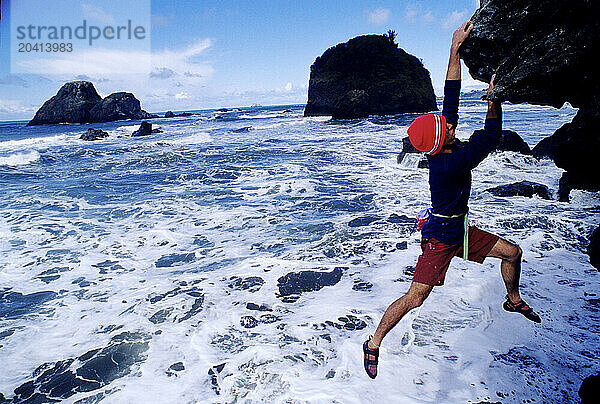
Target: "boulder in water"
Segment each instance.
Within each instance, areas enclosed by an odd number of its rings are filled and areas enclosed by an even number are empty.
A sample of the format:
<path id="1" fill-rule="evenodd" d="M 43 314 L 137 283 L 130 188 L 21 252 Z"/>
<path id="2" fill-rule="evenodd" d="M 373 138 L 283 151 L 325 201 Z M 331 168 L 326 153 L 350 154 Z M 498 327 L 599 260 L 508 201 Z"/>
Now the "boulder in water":
<path id="1" fill-rule="evenodd" d="M 88 141 L 92 141 L 99 140 L 105 138 L 109 136 L 107 132 L 101 130 L 90 128 L 89 128 L 87 132 L 81 135 L 80 139 L 83 140 Z"/>
<path id="2" fill-rule="evenodd" d="M 491 193 L 496 196 L 503 197 L 519 196 L 530 197 L 537 195 L 544 199 L 551 200 L 552 196 L 547 186 L 533 182 L 527 181 L 523 181 L 504 185 L 484 190 Z"/>
<path id="3" fill-rule="evenodd" d="M 357 37 L 328 49 L 323 55 L 317 58 L 311 67 L 307 104 L 304 112 L 304 116 L 329 115 L 342 119 L 362 118 L 371 115 L 396 114 L 410 112 L 424 112 L 437 110 L 436 100 L 429 73 L 418 59 L 399 48 L 389 36 L 381 35 L 367 35 Z"/>

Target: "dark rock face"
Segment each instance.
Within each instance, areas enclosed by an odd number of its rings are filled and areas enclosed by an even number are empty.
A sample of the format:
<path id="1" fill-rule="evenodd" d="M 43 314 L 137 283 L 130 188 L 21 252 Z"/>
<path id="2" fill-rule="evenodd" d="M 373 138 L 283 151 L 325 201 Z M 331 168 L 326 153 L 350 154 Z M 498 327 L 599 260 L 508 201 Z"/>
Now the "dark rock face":
<path id="1" fill-rule="evenodd" d="M 596 403 L 600 401 L 600 373 L 596 375 L 592 375 L 588 377 L 583 381 L 578 393 L 581 399 L 581 404 L 589 404 Z"/>
<path id="2" fill-rule="evenodd" d="M 132 93 L 124 92 L 117 92 L 106 97 L 94 106 L 90 112 L 90 122 L 107 122 L 128 119 L 146 119 L 154 117 L 154 116 L 141 109 L 140 101 L 136 99 Z"/>
<path id="3" fill-rule="evenodd" d="M 516 152 L 527 155 L 531 155 L 532 153 L 531 149 L 527 143 L 515 132 L 510 130 L 503 130 L 501 138 L 499 143 L 495 150 L 496 151 L 511 151 Z"/>
<path id="4" fill-rule="evenodd" d="M 133 132 L 131 136 L 135 137 L 152 135 L 151 134 L 153 133 L 152 124 L 147 122 L 148 121 L 143 121 L 138 129 Z"/>
<path id="5" fill-rule="evenodd" d="M 171 111 L 167 111 L 164 116 L 166 118 L 170 118 L 175 116 L 175 114 Z"/>
<path id="6" fill-rule="evenodd" d="M 78 393 L 96 390 L 129 373 L 133 365 L 145 360 L 145 353 L 148 349 L 148 337 L 138 333 L 125 332 L 114 336 L 108 346 L 91 350 L 77 358 L 71 358 L 53 363 L 44 363 L 33 372 L 33 379 L 14 389 L 15 396 L 9 402 L 21 402 L 42 403 L 53 402 L 68 398 Z"/>
<path id="7" fill-rule="evenodd" d="M 304 112 L 304 116 L 331 115 L 335 118 L 360 118 L 375 114 L 393 114 L 409 112 L 424 112 L 437 110 L 436 101 L 429 73 L 417 58 L 405 52 L 386 36 L 378 35 L 367 35 L 357 37 L 329 49 L 321 56 L 317 58 L 311 67 L 307 105 Z"/>
<path id="8" fill-rule="evenodd" d="M 100 130 L 89 128 L 87 132 L 81 135 L 80 139 L 87 141 L 91 141 L 100 140 L 109 136 L 107 132 Z"/>
<path id="9" fill-rule="evenodd" d="M 76 81 L 64 84 L 55 96 L 45 102 L 28 125 L 35 125 L 65 123 L 75 123 L 106 122 L 127 119 L 145 119 L 157 117 L 141 109 L 140 103 L 133 94 L 124 92 L 113 93 L 102 100 L 91 82 L 83 81 Z"/>
<path id="10" fill-rule="evenodd" d="M 503 197 L 520 196 L 531 197 L 535 194 L 544 199 L 551 200 L 552 196 L 547 186 L 533 182 L 527 181 L 522 181 L 516 183 L 498 186 L 498 187 L 488 189 L 484 190 L 491 193 L 496 196 Z"/>
<path id="11" fill-rule="evenodd" d="M 600 226 L 595 229 L 590 238 L 590 243 L 588 247 L 587 252 L 590 257 L 590 262 L 594 267 L 600 271 Z"/>
<path id="12" fill-rule="evenodd" d="M 301 293 L 319 290 L 326 286 L 331 286 L 336 284 L 340 281 L 342 274 L 342 268 L 336 268 L 329 272 L 305 271 L 289 273 L 278 279 L 279 295 L 286 302 L 293 302 L 298 299 Z"/>
<path id="13" fill-rule="evenodd" d="M 102 99 L 91 82 L 81 81 L 65 83 L 59 90 L 57 94 L 44 103 L 41 108 L 37 111 L 34 117 L 27 125 L 37 125 L 63 123 L 81 123 L 90 121 L 90 112 L 95 105 L 102 100 Z"/>
<path id="14" fill-rule="evenodd" d="M 592 121 L 599 118 L 600 82 L 597 78 L 597 53 L 600 48 L 600 26 L 597 22 L 597 17 L 600 13 L 600 2 L 585 0 L 576 0 L 568 2 L 557 0 L 481 0 L 481 6 L 471 19 L 474 25 L 473 30 L 461 49 L 460 53 L 474 78 L 488 82 L 492 74 L 496 73 L 495 87 L 489 98 L 503 101 L 522 102 L 559 107 L 567 102 L 580 109 L 572 123 L 564 125 L 552 136 L 552 140 L 536 146 L 535 155 L 545 155 L 553 158 L 556 164 L 567 171 L 567 175 L 563 180 L 564 188 L 574 187 L 591 190 L 600 190 L 600 176 L 590 175 L 598 168 L 592 163 L 600 150 L 600 142 Z"/>

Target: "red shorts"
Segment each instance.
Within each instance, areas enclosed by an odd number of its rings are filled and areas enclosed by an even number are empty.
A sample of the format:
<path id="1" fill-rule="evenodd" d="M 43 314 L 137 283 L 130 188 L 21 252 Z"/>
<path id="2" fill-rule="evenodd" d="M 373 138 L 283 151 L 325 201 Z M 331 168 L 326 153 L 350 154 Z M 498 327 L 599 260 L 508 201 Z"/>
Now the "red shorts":
<path id="1" fill-rule="evenodd" d="M 456 256 L 462 257 L 463 252 L 463 248 L 462 244 L 456 244 L 450 245 L 437 240 L 433 238 L 421 241 L 422 254 L 419 256 L 413 277 L 413 281 L 433 286 L 443 286 L 446 273 L 452 258 Z M 499 239 L 499 237 L 474 226 L 469 226 L 469 249 L 468 259 L 475 262 L 482 263 L 490 251 Z"/>

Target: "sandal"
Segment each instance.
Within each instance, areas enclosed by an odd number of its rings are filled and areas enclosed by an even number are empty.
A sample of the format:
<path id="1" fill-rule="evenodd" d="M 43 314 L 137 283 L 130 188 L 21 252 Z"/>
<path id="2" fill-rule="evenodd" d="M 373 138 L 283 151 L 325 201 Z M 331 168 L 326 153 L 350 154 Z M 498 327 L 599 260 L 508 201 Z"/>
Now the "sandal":
<path id="1" fill-rule="evenodd" d="M 511 302 L 507 294 L 506 301 L 502 304 L 505 311 L 511 312 L 515 312 L 519 313 L 523 315 L 528 319 L 532 321 L 537 323 L 541 323 L 540 317 L 522 300 L 516 304 Z"/>
<path id="2" fill-rule="evenodd" d="M 374 349 L 369 348 L 368 344 L 372 337 L 369 337 L 363 344 L 364 363 L 364 367 L 367 374 L 371 379 L 375 379 L 377 375 L 377 370 L 379 350 L 378 348 Z"/>

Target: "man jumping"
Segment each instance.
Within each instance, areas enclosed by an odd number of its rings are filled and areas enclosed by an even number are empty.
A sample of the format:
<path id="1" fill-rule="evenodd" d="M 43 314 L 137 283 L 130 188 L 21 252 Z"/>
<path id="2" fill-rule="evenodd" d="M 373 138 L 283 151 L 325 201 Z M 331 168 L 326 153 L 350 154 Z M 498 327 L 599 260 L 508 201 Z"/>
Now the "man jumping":
<path id="1" fill-rule="evenodd" d="M 453 257 L 457 256 L 480 263 L 487 257 L 501 258 L 501 274 L 508 292 L 503 307 L 507 311 L 520 313 L 530 320 L 539 323 L 541 318 L 520 298 L 519 290 L 522 250 L 518 246 L 474 226 L 468 226 L 468 200 L 471 188 L 471 172 L 497 145 L 501 136 L 502 110 L 499 102 L 489 101 L 484 130 L 474 133 L 466 143 L 455 139 L 455 130 L 458 120 L 461 68 L 458 50 L 473 28 L 468 20 L 454 32 L 445 84 L 442 116 L 431 114 L 421 116 L 414 120 L 408 130 L 409 140 L 418 150 L 426 153 L 429 164 L 429 181 L 432 205 L 422 227 L 421 254 L 418 259 L 411 286 L 406 294 L 395 301 L 387 308 L 374 334 L 363 345 L 364 366 L 369 377 L 376 378 L 380 344 L 385 336 L 403 317 L 407 312 L 421 305 L 434 287 L 443 285 L 446 272 Z M 494 88 L 493 76 L 489 85 L 488 94 Z"/>

